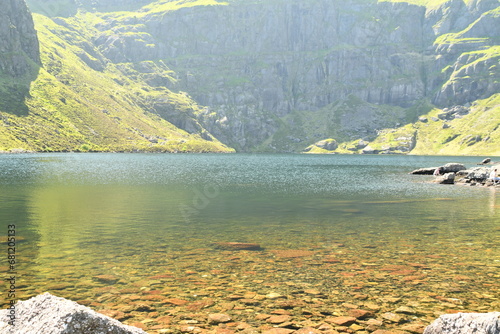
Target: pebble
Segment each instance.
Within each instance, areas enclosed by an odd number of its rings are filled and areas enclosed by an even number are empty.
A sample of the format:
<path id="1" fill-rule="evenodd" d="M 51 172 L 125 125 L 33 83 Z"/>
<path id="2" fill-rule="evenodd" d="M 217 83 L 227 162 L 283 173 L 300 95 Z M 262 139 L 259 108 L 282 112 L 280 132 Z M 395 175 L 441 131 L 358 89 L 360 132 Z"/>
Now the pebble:
<path id="1" fill-rule="evenodd" d="M 321 332 L 320 330 L 313 328 L 309 327 L 305 327 L 295 331 L 294 334 L 320 334 Z"/>
<path id="2" fill-rule="evenodd" d="M 401 313 L 405 314 L 412 315 L 416 314 L 416 312 L 413 308 L 406 306 L 400 306 L 393 312 L 397 313 Z"/>
<path id="3" fill-rule="evenodd" d="M 208 315 L 208 320 L 210 324 L 217 324 L 230 322 L 232 319 L 229 315 L 220 313 L 214 313 Z"/>
<path id="4" fill-rule="evenodd" d="M 372 317 L 374 316 L 373 312 L 367 310 L 357 309 L 352 309 L 348 311 L 348 315 L 355 318 L 359 319 L 363 319 L 367 318 Z"/>
<path id="5" fill-rule="evenodd" d="M 387 320 L 390 322 L 396 323 L 400 323 L 403 319 L 401 316 L 391 312 L 386 312 L 381 315 L 383 319 Z"/>
<path id="6" fill-rule="evenodd" d="M 352 324 L 356 321 L 356 318 L 355 317 L 347 316 L 342 316 L 338 317 L 330 317 L 325 319 L 326 322 L 333 323 L 340 326 L 348 326 Z"/>
<path id="7" fill-rule="evenodd" d="M 272 292 L 268 294 L 265 297 L 268 299 L 273 299 L 284 298 L 286 297 L 278 293 Z"/>
<path id="8" fill-rule="evenodd" d="M 271 315 L 266 321 L 273 324 L 280 324 L 289 321 L 291 318 L 291 316 L 287 315 Z"/>

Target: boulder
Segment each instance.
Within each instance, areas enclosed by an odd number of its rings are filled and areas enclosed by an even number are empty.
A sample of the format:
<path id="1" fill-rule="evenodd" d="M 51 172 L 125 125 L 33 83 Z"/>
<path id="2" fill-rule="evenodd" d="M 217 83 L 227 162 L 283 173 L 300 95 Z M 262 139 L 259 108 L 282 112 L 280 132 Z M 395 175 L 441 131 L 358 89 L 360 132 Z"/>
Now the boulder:
<path id="1" fill-rule="evenodd" d="M 424 334 L 468 334 L 472 333 L 477 334 L 500 334 L 500 312 L 492 312 L 490 313 L 462 313 L 442 315 L 432 323 L 425 329 Z"/>
<path id="2" fill-rule="evenodd" d="M 56 334 L 99 334 L 103 333 L 110 334 L 148 334 L 141 329 L 125 325 L 114 319 L 98 313 L 87 307 L 80 305 L 75 302 L 62 298 L 54 296 L 49 293 L 44 293 L 28 300 L 17 302 L 12 310 L 6 309 L 0 311 L 0 333 L 19 334 L 33 333 Z M 8 322 L 12 320 L 11 315 L 15 316 L 14 326 Z"/>
<path id="3" fill-rule="evenodd" d="M 364 154 L 378 154 L 379 152 L 379 150 L 377 150 L 368 145 L 367 147 L 366 145 L 366 147 L 362 149 L 361 153 Z"/>
<path id="4" fill-rule="evenodd" d="M 429 167 L 427 168 L 421 168 L 413 171 L 408 174 L 423 175 L 433 175 L 434 171 L 439 167 Z"/>
<path id="5" fill-rule="evenodd" d="M 436 177 L 435 181 L 434 182 L 441 184 L 454 184 L 455 182 L 455 173 L 447 173 L 443 175 Z"/>
<path id="6" fill-rule="evenodd" d="M 489 177 L 490 172 L 490 168 L 486 167 L 474 167 L 469 169 L 460 171 L 456 173 L 457 178 L 459 178 L 464 182 L 468 182 L 472 181 L 483 182 Z"/>
<path id="7" fill-rule="evenodd" d="M 314 145 L 320 148 L 327 150 L 332 151 L 338 148 L 338 144 L 336 141 L 336 140 L 330 138 L 328 139 L 322 140 L 315 143 Z"/>
<path id="8" fill-rule="evenodd" d="M 485 158 L 485 159 L 481 161 L 482 162 L 478 164 L 487 164 L 491 162 L 491 158 Z"/>
<path id="9" fill-rule="evenodd" d="M 449 163 L 442 166 L 441 165 L 441 169 L 443 173 L 454 173 L 458 172 L 462 170 L 466 170 L 466 168 L 463 164 L 457 163 Z"/>

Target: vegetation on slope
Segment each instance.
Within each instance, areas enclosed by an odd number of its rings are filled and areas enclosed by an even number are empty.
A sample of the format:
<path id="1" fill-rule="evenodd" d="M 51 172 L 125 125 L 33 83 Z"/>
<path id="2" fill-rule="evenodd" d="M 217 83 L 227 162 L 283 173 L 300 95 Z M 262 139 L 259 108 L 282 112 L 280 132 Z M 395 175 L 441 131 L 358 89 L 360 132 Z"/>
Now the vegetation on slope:
<path id="1" fill-rule="evenodd" d="M 35 74 L 32 82 L 20 82 L 15 86 L 9 85 L 7 77 L 3 77 L 0 85 L 2 100 L 0 115 L 3 124 L 0 128 L 0 151 L 22 150 L 43 151 L 120 151 L 183 152 L 230 152 L 231 150 L 207 133 L 188 133 L 178 128 L 147 109 L 144 100 L 159 95 L 175 108 L 195 109 L 199 107 L 185 95 L 180 98 L 166 89 L 156 91 L 142 81 L 133 81 L 111 64 L 106 64 L 85 51 L 84 46 L 91 51 L 86 43 L 84 32 L 79 34 L 41 15 L 35 15 L 35 21 L 41 46 L 42 68 Z M 25 98 L 15 104 L 9 104 L 8 98 L 30 84 Z M 88 64 L 105 67 L 100 71 L 91 68 Z M 73 41 L 70 45 L 66 39 Z"/>
<path id="2" fill-rule="evenodd" d="M 281 67 L 284 58 L 324 59 L 333 58 L 341 51 L 353 54 L 352 46 L 337 45 L 335 49 L 298 51 L 291 54 L 270 54 L 251 55 L 239 50 L 221 57 L 192 54 L 168 56 L 158 52 L 161 42 L 151 30 L 155 23 L 151 21 L 174 11 L 189 7 L 237 6 L 267 3 L 262 1 L 170 0 L 155 1 L 130 3 L 135 11 L 71 12 L 68 18 L 49 19 L 40 15 L 35 17 L 42 47 L 43 66 L 15 85 L 8 83 L 8 78 L 0 78 L 0 125 L 0 150 L 19 148 L 30 150 L 125 151 L 143 150 L 154 151 L 229 151 L 204 128 L 211 124 L 225 124 L 213 134 L 231 146 L 259 151 L 273 151 L 300 152 L 316 142 L 330 138 L 339 144 L 335 150 L 313 147 L 310 151 L 328 153 L 480 154 L 487 155 L 499 154 L 495 145 L 500 138 L 497 128 L 500 112 L 497 95 L 490 96 L 499 86 L 499 56 L 498 36 L 481 28 L 499 17 L 499 8 L 493 9 L 463 26 L 453 26 L 457 22 L 464 22 L 448 15 L 462 15 L 454 12 L 461 1 L 427 0 L 387 0 L 391 2 L 403 2 L 426 7 L 428 15 L 440 13 L 433 27 L 438 33 L 434 42 L 436 68 L 422 66 L 422 81 L 440 82 L 440 86 L 410 107 L 365 102 L 351 94 L 320 108 L 293 110 L 285 113 L 253 108 L 257 103 L 252 95 L 259 90 L 259 75 L 272 72 L 277 61 Z M 308 99 L 300 88 L 298 69 L 289 67 L 286 82 L 276 82 L 276 86 L 283 86 L 284 100 L 292 96 L 294 102 Z M 400 45 L 402 54 L 394 60 L 404 65 L 429 61 L 432 56 L 423 56 Z M 200 97 L 219 96 L 226 98 L 220 109 L 200 107 L 187 93 Z M 456 118 L 443 120 L 437 116 L 456 104 L 470 106 L 470 113 Z M 381 77 L 374 76 L 358 84 L 374 88 L 394 84 Z M 326 90 L 339 91 L 347 87 L 338 87 L 326 80 L 323 92 L 312 92 L 326 95 Z M 239 71 L 245 59 L 252 59 L 244 66 L 254 66 L 255 76 Z M 400 76 L 393 77 L 402 85 L 409 84 L 416 78 Z M 250 133 L 239 141 L 230 136 L 244 130 Z M 68 1 L 50 0 L 63 10 Z M 194 87 L 196 91 L 180 92 L 177 87 Z M 127 6 L 121 8 L 109 1 L 108 8 L 127 10 Z M 214 40 L 202 40 L 199 45 L 210 45 Z M 397 33 L 398 21 L 389 25 Z M 81 0 L 84 7 L 89 11 L 88 1 Z M 273 0 L 273 4 L 288 3 L 282 0 Z M 168 40 L 170 46 L 176 47 L 176 42 Z M 414 57 L 417 61 L 408 61 L 407 57 Z M 364 56 L 362 50 L 356 56 Z"/>

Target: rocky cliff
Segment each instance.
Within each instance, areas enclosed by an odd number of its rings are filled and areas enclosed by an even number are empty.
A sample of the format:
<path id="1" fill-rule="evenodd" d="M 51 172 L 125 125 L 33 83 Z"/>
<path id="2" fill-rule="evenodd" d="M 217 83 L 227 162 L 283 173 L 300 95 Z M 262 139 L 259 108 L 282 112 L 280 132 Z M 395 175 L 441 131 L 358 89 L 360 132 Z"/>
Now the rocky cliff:
<path id="1" fill-rule="evenodd" d="M 14 77 L 20 77 L 26 74 L 36 64 L 40 63 L 39 47 L 37 36 L 32 18 L 24 0 L 5 0 L 2 4 L 2 11 L 0 11 L 0 75 L 8 75 Z"/>
<path id="2" fill-rule="evenodd" d="M 196 117 L 201 124 L 222 141 L 240 150 L 297 151 L 316 141 L 331 137 L 341 141 L 357 139 L 372 141 L 385 128 L 395 128 L 415 121 L 429 110 L 421 107 L 423 101 L 432 102 L 441 107 L 467 104 L 498 92 L 497 48 L 495 42 L 498 24 L 497 0 L 472 1 L 466 4 L 460 0 L 453 0 L 437 6 L 427 7 L 400 2 L 352 1 L 348 3 L 328 0 L 304 1 L 289 1 L 248 2 L 232 1 L 225 3 L 194 1 L 190 7 L 150 5 L 132 15 L 109 15 L 95 27 L 100 32 L 93 41 L 105 58 L 115 63 L 136 63 L 161 59 L 175 74 L 176 84 L 170 88 L 187 92 L 200 104 L 208 107 Z"/>
<path id="3" fill-rule="evenodd" d="M 78 59 L 95 74 L 112 79 L 115 85 L 132 93 L 131 101 L 143 110 L 160 117 L 190 134 L 195 134 L 206 140 L 218 140 L 241 151 L 300 151 L 326 139 L 336 140 L 336 152 L 373 153 L 441 152 L 442 147 L 466 149 L 468 153 L 489 150 L 500 136 L 495 127 L 469 131 L 481 113 L 490 118 L 497 119 L 496 95 L 499 91 L 499 5 L 497 0 L 480 0 L 420 1 L 419 5 L 403 2 L 355 0 L 347 2 L 324 0 L 215 1 L 210 0 L 169 1 L 49 0 L 29 0 L 30 6 L 40 12 L 52 7 L 53 25 L 47 29 L 67 44 Z M 460 104 L 467 112 L 445 112 L 449 116 L 437 117 L 442 108 L 451 109 Z M 429 144 L 438 131 L 443 138 L 435 147 Z M 54 71 L 58 68 L 52 60 L 47 59 Z M 64 11 L 66 17 L 56 17 Z"/>
<path id="4" fill-rule="evenodd" d="M 122 65 L 116 66 L 101 56 L 92 43 L 93 30 L 71 18 L 53 20 L 43 15 L 35 15 L 33 20 L 23 0 L 8 0 L 0 19 L 1 70 L 0 75 L 0 152 L 5 151 L 21 152 L 26 151 L 112 151 L 135 152 L 139 151 L 168 152 L 231 152 L 232 150 L 221 143 L 209 133 L 195 120 L 191 119 L 186 131 L 159 117 L 159 111 L 150 112 L 150 100 L 162 95 L 163 107 L 168 110 L 175 109 L 181 114 L 197 113 L 201 108 L 184 94 L 174 93 L 164 88 L 157 91 L 147 83 L 148 74 L 153 82 L 157 72 L 163 73 L 161 68 L 144 64 L 140 69 L 143 73 L 133 70 L 130 66 Z M 51 3 L 46 0 L 33 4 L 43 8 Z M 56 4 L 63 7 L 69 3 L 62 1 Z M 32 25 L 35 21 L 37 33 Z"/>

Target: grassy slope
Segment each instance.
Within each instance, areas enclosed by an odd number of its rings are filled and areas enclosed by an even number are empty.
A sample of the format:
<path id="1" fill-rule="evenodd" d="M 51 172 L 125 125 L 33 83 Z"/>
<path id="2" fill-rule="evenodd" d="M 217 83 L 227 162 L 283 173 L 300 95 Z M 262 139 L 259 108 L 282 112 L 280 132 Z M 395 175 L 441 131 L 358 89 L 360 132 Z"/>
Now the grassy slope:
<path id="1" fill-rule="evenodd" d="M 23 114 L 17 110 L 10 110 L 5 104 L 1 106 L 0 117 L 5 123 L 0 128 L 0 150 L 6 151 L 14 149 L 41 151 L 153 151 L 166 152 L 183 151 L 206 152 L 226 152 L 232 151 L 216 140 L 206 141 L 196 134 L 189 134 L 157 116 L 139 107 L 137 96 L 141 96 L 143 85 L 138 84 L 134 86 L 120 85 L 116 81 L 128 82 L 121 73 L 111 66 L 103 72 L 95 71 L 85 64 L 76 54 L 86 53 L 77 46 L 69 44 L 59 37 L 72 32 L 41 15 L 35 15 L 35 22 L 39 35 L 43 66 L 30 86 L 29 94 L 24 103 L 29 112 Z M 8 84 L 5 77 L 0 83 L 3 93 L 9 92 Z M 194 104 L 190 100 L 177 102 L 181 108 L 184 103 Z"/>
<path id="2" fill-rule="evenodd" d="M 483 155 L 500 156 L 500 94 L 496 94 L 489 98 L 476 101 L 471 108 L 471 113 L 465 117 L 448 122 L 449 128 L 443 129 L 443 121 L 430 121 L 427 123 L 416 123 L 411 126 L 418 130 L 418 139 L 416 147 L 411 153 L 414 154 L 427 154 L 431 152 L 435 154 L 450 155 Z M 435 109 L 429 113 L 429 116 L 436 116 L 441 110 Z"/>
<path id="3" fill-rule="evenodd" d="M 156 150 L 164 151 L 179 150 L 227 150 L 219 142 L 209 143 L 196 136 L 189 135 L 154 115 L 146 112 L 137 105 L 137 97 L 144 98 L 159 96 L 166 93 L 148 89 L 140 80 L 128 78 L 115 66 L 109 65 L 103 74 L 92 70 L 74 56 L 74 52 L 81 52 L 53 35 L 44 25 L 50 26 L 54 24 L 43 17 L 37 16 L 37 26 L 41 36 L 45 69 L 41 70 L 30 91 L 32 97 L 26 101 L 31 111 L 28 116 L 16 117 L 4 112 L 0 115 L 10 126 L 0 128 L 0 149 L 19 148 L 38 150 Z M 381 130 L 382 135 L 372 140 L 370 147 L 379 148 L 398 145 L 397 137 L 417 132 L 418 142 L 411 154 L 467 154 L 496 155 L 495 144 L 500 136 L 495 126 L 498 122 L 500 111 L 497 94 L 491 98 L 475 103 L 472 113 L 464 118 L 451 121 L 449 129 L 442 129 L 440 122 L 411 123 L 396 129 Z M 332 105 L 313 117 L 296 112 L 283 119 L 284 127 L 258 149 L 265 149 L 269 143 L 280 146 L 281 139 L 299 130 L 311 135 L 310 142 L 332 137 L 345 141 L 337 151 L 346 153 L 353 151 L 345 149 L 353 145 L 341 128 L 324 127 L 330 117 L 340 118 L 337 106 Z M 141 16 L 179 9 L 183 7 L 222 5 L 239 2 L 236 0 L 223 1 L 207 0 L 167 1 L 161 0 L 142 9 Z M 179 110 L 198 108 L 195 104 L 184 95 L 167 92 L 170 100 L 174 100 Z M 443 4 L 445 0 L 388 0 L 401 1 L 433 8 Z M 437 43 L 453 43 L 468 42 L 459 33 L 438 37 Z M 291 148 L 285 144 L 279 149 L 290 150 L 300 150 L 311 143 L 298 143 Z M 130 16 L 129 12 L 106 13 L 115 18 Z M 472 142 L 466 138 L 480 134 L 485 141 Z M 143 137 L 155 138 L 160 137 L 158 144 L 154 144 Z M 87 20 L 99 20 L 98 16 L 88 14 Z M 53 25 L 52 30 L 61 32 L 64 28 Z M 440 111 L 435 109 L 426 116 L 431 117 Z M 376 106 L 384 113 L 384 106 Z M 62 73 L 58 73 L 58 67 L 62 67 Z M 388 110 L 388 114 L 396 112 Z"/>
<path id="4" fill-rule="evenodd" d="M 421 122 L 411 123 L 396 129 L 386 129 L 382 131 L 381 135 L 371 142 L 370 146 L 376 149 L 382 149 L 399 145 L 398 137 L 406 137 L 416 134 L 417 140 L 416 145 L 410 154 L 462 155 L 481 155 L 500 156 L 500 92 L 486 99 L 473 101 L 470 114 L 458 119 L 447 122 L 449 127 L 443 129 L 443 120 L 433 121 L 442 110 L 434 108 L 428 113 L 422 115 L 430 121 L 427 123 Z M 500 47 L 497 39 L 479 38 L 464 38 L 463 36 L 471 28 L 472 24 L 462 31 L 438 36 L 435 42 L 436 45 L 457 45 L 480 41 L 485 42 L 488 46 L 481 49 L 465 52 L 461 55 L 478 56 L 470 63 L 461 64 L 453 69 L 449 75 L 447 84 L 463 79 L 470 79 L 466 77 L 461 77 L 468 67 L 473 66 L 479 62 L 486 62 L 500 58 Z M 447 0 L 386 0 L 393 2 L 405 2 L 425 6 L 432 9 L 444 4 Z M 498 76 L 498 65 L 480 74 L 484 77 Z M 336 152 L 349 153 L 343 149 L 353 143 L 343 143 Z M 498 17 L 499 7 L 490 13 Z"/>

